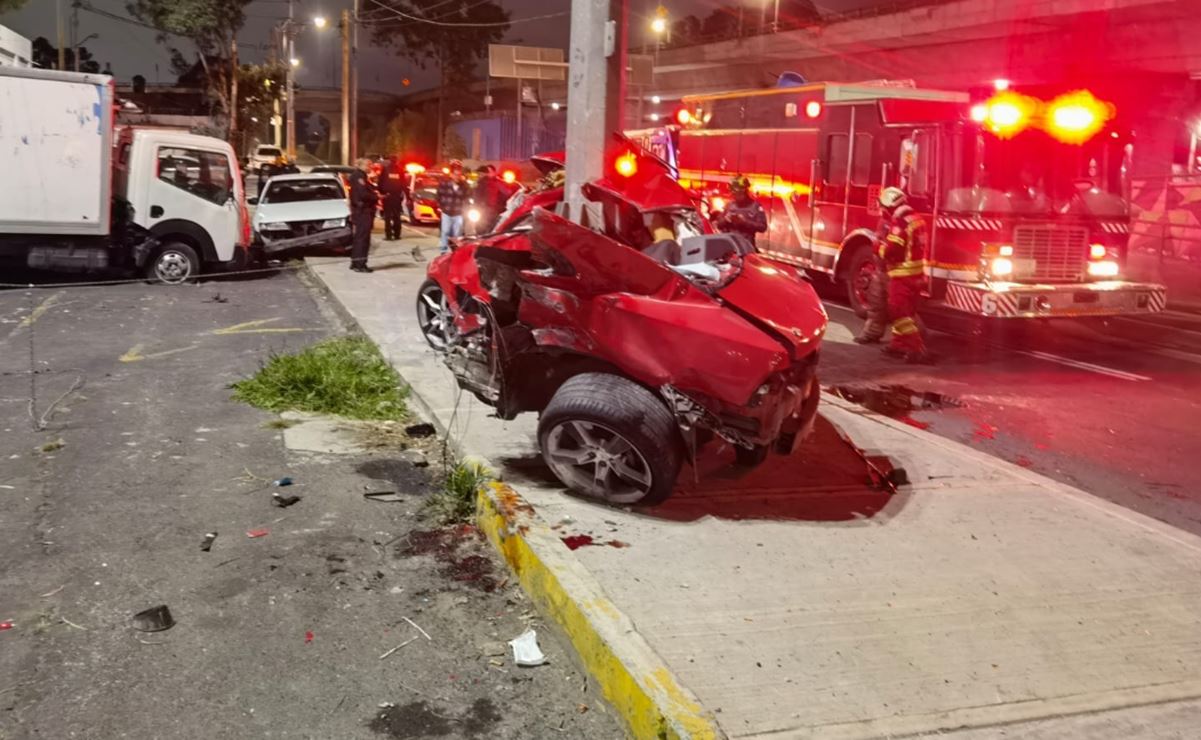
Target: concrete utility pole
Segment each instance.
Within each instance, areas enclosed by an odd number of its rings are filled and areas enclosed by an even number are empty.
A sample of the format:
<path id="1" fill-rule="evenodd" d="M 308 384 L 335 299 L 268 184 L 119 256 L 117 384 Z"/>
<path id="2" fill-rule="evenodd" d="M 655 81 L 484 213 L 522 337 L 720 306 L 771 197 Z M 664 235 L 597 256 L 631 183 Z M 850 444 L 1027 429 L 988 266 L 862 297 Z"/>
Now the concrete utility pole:
<path id="1" fill-rule="evenodd" d="M 613 134 L 622 130 L 627 52 L 627 30 L 628 0 L 572 0 L 568 85 L 568 119 L 566 149 L 566 199 L 570 218 L 585 223 L 585 201 L 581 189 L 583 184 L 602 175 L 605 165 L 605 152 Z"/>
<path id="2" fill-rule="evenodd" d="M 229 125 L 229 141 L 238 151 L 244 148 L 239 146 L 236 140 L 237 128 L 239 61 L 238 58 L 238 47 L 235 33 L 231 38 L 231 56 L 230 67 L 231 71 L 230 92 Z"/>
<path id="3" fill-rule="evenodd" d="M 341 84 L 341 163 L 348 166 L 352 163 L 350 142 L 351 136 L 351 114 L 350 110 L 351 74 L 350 62 L 351 58 L 350 42 L 351 32 L 350 11 L 344 9 L 341 14 L 342 69 Z"/>
<path id="4" fill-rule="evenodd" d="M 57 0 L 56 6 L 57 34 L 57 50 L 58 54 L 57 69 L 61 71 L 65 71 L 66 65 L 65 53 L 66 51 L 66 40 L 65 25 L 63 13 L 63 6 L 64 0 Z"/>
<path id="5" fill-rule="evenodd" d="M 286 80 L 286 148 L 289 159 L 294 159 L 296 155 L 294 93 L 295 51 L 294 47 L 295 29 L 294 24 L 293 1 L 289 0 L 288 9 L 288 19 L 284 27 L 286 66 L 287 71 Z"/>
<path id="6" fill-rule="evenodd" d="M 357 51 L 358 21 L 360 14 L 361 0 L 354 0 L 351 19 L 350 86 L 350 158 L 348 162 L 359 157 L 358 104 L 358 90 L 359 84 L 357 66 Z"/>

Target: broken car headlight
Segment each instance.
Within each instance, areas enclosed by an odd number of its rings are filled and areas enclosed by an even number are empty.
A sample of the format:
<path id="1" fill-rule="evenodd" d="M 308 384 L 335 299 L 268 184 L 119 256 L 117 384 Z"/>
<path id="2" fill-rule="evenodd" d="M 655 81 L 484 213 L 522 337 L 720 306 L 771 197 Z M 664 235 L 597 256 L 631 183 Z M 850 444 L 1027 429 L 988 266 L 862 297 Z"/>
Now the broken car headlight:
<path id="1" fill-rule="evenodd" d="M 338 219 L 328 219 L 322 222 L 321 227 L 323 229 L 328 229 L 341 228 L 346 226 L 347 218 L 340 218 Z"/>
<path id="2" fill-rule="evenodd" d="M 260 226 L 260 230 L 265 231 L 278 231 L 287 230 L 291 227 L 287 223 L 281 222 L 272 222 L 263 224 Z"/>

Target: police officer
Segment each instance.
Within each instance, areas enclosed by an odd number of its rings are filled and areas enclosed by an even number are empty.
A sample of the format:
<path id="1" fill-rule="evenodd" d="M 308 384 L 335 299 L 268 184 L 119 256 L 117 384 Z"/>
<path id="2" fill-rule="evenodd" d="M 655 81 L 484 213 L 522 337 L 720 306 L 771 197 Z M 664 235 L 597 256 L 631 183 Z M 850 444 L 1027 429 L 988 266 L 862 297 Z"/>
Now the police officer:
<path id="1" fill-rule="evenodd" d="M 356 163 L 356 169 L 351 175 L 351 188 L 349 196 L 351 211 L 353 242 L 350 269 L 355 272 L 368 273 L 374 272 L 367 264 L 371 237 L 378 200 L 377 190 L 368 180 L 369 159 L 358 159 Z"/>
<path id="2" fill-rule="evenodd" d="M 385 235 L 385 240 L 399 240 L 401 236 L 401 216 L 406 195 L 405 174 L 402 170 L 396 157 L 392 156 L 385 164 L 379 178 L 379 190 L 383 199 L 383 212 Z"/>
<path id="3" fill-rule="evenodd" d="M 722 232 L 743 234 L 753 246 L 756 238 L 756 234 L 766 232 L 768 224 L 766 214 L 760 203 L 751 196 L 749 179 L 742 175 L 737 175 L 730 183 L 732 202 L 713 219 L 714 226 Z"/>
<path id="4" fill-rule="evenodd" d="M 891 325 L 891 339 L 884 352 L 911 363 L 930 362 L 931 357 L 925 345 L 917 319 L 917 311 L 926 278 L 927 234 L 925 222 L 907 202 L 906 194 L 897 187 L 888 187 L 880 192 L 879 203 L 886 219 L 887 234 L 880 243 L 878 253 L 888 277 L 887 300 L 888 314 Z"/>

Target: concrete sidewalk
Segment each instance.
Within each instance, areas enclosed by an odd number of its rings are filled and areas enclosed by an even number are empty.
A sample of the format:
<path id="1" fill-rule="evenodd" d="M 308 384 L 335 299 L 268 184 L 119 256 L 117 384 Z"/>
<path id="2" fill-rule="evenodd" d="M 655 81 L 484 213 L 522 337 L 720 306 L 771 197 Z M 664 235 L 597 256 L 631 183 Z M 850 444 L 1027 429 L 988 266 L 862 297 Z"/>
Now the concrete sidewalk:
<path id="1" fill-rule="evenodd" d="M 516 529 L 500 521 L 494 537 L 512 561 L 534 558 L 557 578 L 556 591 L 544 602 L 558 615 L 590 668 L 639 738 L 659 728 L 671 736 L 788 737 L 878 737 L 978 728 L 971 737 L 992 737 L 1006 724 L 1010 737 L 1192 737 L 1201 717 L 1191 700 L 1201 697 L 1201 539 L 983 454 L 827 396 L 816 438 L 792 459 L 776 459 L 750 475 L 737 475 L 730 450 L 719 450 L 702 460 L 699 485 L 686 470 L 679 490 L 663 505 L 643 512 L 607 508 L 564 494 L 537 456 L 532 415 L 503 423 L 456 384 L 416 327 L 414 304 L 426 265 L 410 261 L 407 242 L 391 250 L 401 257 L 374 257 L 375 275 L 360 275 L 330 264 L 311 268 L 412 386 L 415 397 L 465 451 L 485 458 L 537 513 Z M 837 436 L 838 428 L 859 446 L 889 455 L 907 470 L 912 484 L 890 498 L 866 486 L 862 466 Z M 569 551 L 557 538 L 589 535 L 596 545 Z"/>

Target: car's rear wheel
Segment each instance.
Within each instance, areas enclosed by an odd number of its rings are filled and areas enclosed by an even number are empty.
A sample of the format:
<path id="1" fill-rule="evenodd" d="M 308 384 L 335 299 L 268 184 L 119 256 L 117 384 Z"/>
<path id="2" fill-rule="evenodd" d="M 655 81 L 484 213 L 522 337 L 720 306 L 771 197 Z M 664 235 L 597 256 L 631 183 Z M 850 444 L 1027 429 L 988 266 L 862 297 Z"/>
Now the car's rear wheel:
<path id="1" fill-rule="evenodd" d="M 675 420 L 665 405 L 647 389 L 625 378 L 608 373 L 585 373 L 571 378 L 560 387 L 542 414 L 538 431 L 543 458 L 558 478 L 571 489 L 585 496 L 620 505 L 649 505 L 661 502 L 671 494 L 682 463 L 681 437 Z"/>
<path id="2" fill-rule="evenodd" d="M 427 279 L 419 289 L 417 298 L 416 307 L 419 326 L 423 335 L 432 348 L 443 352 L 454 338 L 454 323 L 452 313 L 446 296 L 441 286 L 435 280 Z"/>
<path id="3" fill-rule="evenodd" d="M 194 249 L 183 242 L 170 242 L 159 248 L 145 266 L 145 277 L 152 281 L 171 285 L 184 284 L 200 274 L 200 260 Z"/>

